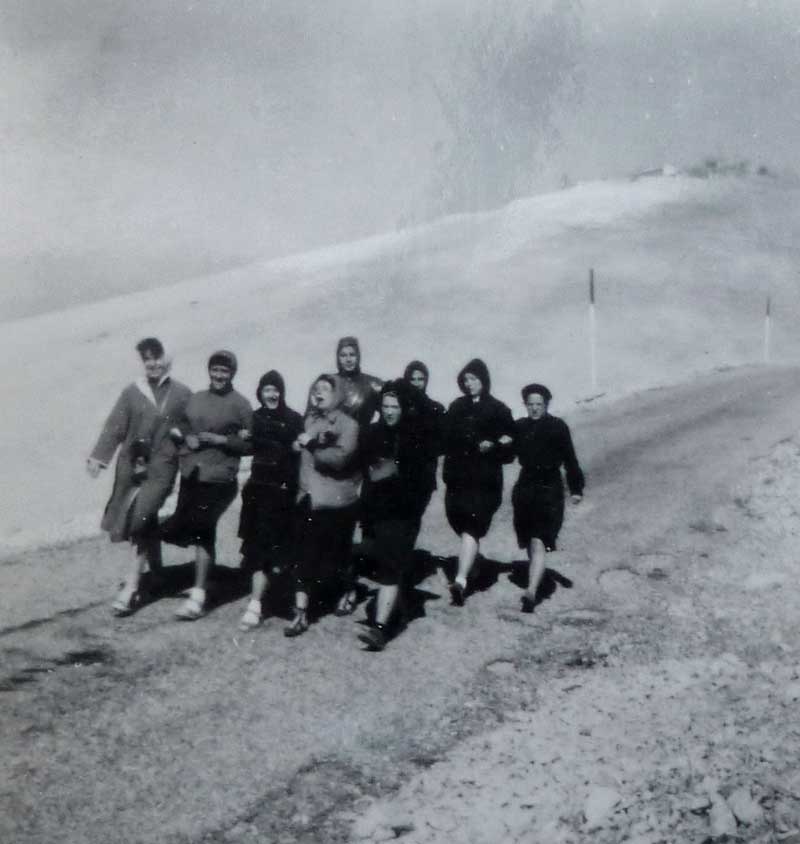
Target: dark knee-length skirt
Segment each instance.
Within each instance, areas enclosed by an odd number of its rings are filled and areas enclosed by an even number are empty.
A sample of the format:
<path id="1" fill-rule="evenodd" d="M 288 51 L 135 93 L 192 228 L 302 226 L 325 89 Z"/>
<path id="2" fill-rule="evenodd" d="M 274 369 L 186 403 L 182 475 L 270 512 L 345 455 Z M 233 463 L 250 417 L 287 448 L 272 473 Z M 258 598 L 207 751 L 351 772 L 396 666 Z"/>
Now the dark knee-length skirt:
<path id="1" fill-rule="evenodd" d="M 299 590 L 304 591 L 345 577 L 349 568 L 353 534 L 358 514 L 358 505 L 339 508 L 312 509 L 307 499 L 297 506 L 293 522 L 295 562 L 294 571 Z"/>
<path id="2" fill-rule="evenodd" d="M 503 491 L 493 486 L 480 486 L 458 487 L 448 486 L 445 495 L 445 510 L 448 521 L 454 532 L 459 535 L 465 533 L 476 539 L 482 539 L 488 532 L 494 515 L 500 506 Z"/>
<path id="3" fill-rule="evenodd" d="M 257 483 L 249 480 L 242 490 L 242 504 L 238 535 L 242 541 L 240 550 L 243 556 L 242 568 L 246 571 L 285 569 L 290 560 L 293 521 L 294 497 L 290 490 L 274 484 Z"/>
<path id="4" fill-rule="evenodd" d="M 210 549 L 215 545 L 217 524 L 220 518 L 235 499 L 238 491 L 237 482 L 215 483 L 197 481 L 196 476 L 181 477 L 176 510 L 161 526 L 161 538 L 165 542 L 183 547 L 198 545 Z"/>
<path id="5" fill-rule="evenodd" d="M 364 550 L 377 562 L 376 578 L 379 582 L 389 585 L 397 585 L 402 577 L 413 565 L 413 551 L 420 528 L 420 521 L 416 519 L 382 519 L 374 522 L 372 526 L 372 534 L 364 544 Z"/>
<path id="6" fill-rule="evenodd" d="M 563 523 L 564 513 L 564 493 L 562 484 L 517 483 L 512 492 L 513 519 L 518 545 L 521 549 L 527 549 L 532 539 L 539 538 L 548 550 L 552 551 L 556 549 L 556 539 Z"/>

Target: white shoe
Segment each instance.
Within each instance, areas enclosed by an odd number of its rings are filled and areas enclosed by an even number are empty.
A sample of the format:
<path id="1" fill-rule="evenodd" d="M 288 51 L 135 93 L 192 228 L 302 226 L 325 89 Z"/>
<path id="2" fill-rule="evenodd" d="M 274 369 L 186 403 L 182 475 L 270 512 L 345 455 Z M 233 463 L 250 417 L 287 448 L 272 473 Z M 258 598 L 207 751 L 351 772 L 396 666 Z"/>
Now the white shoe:
<path id="1" fill-rule="evenodd" d="M 253 599 L 249 601 L 245 611 L 239 623 L 239 630 L 246 632 L 255 628 L 261 624 L 263 619 L 262 614 L 261 602 L 257 600 Z"/>
<path id="2" fill-rule="evenodd" d="M 205 596 L 205 590 L 197 588 L 193 588 L 189 590 L 189 595 L 175 613 L 176 617 L 181 620 L 195 620 L 199 618 L 204 614 Z"/>

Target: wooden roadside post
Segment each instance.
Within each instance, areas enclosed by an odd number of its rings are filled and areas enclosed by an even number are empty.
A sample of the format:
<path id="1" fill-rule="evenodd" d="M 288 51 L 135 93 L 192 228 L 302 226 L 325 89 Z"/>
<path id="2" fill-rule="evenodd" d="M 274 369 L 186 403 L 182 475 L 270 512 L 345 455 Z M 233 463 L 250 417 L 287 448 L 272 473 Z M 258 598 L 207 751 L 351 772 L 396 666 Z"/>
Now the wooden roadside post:
<path id="1" fill-rule="evenodd" d="M 595 282 L 594 269 L 590 267 L 589 274 L 589 333 L 590 355 L 590 372 L 591 388 L 594 392 L 597 388 L 597 372 L 596 349 L 596 324 L 595 301 Z"/>

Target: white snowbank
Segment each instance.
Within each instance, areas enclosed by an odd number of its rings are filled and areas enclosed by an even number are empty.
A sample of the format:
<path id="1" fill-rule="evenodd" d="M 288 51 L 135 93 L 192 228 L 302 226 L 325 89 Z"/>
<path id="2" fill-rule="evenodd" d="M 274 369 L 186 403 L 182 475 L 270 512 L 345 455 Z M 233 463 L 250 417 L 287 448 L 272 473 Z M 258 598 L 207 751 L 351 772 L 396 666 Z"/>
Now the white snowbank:
<path id="1" fill-rule="evenodd" d="M 674 177 L 630 183 L 599 182 L 516 202 L 496 212 L 452 217 L 412 229 L 4 324 L 0 347 L 5 364 L 0 380 L 6 399 L 0 455 L 6 481 L 0 494 L 0 556 L 34 544 L 60 542 L 94 533 L 110 486 L 110 473 L 93 482 L 84 473 L 84 462 L 106 413 L 122 388 L 139 373 L 133 346 L 144 335 L 159 335 L 175 355 L 173 374 L 194 388 L 204 388 L 206 356 L 217 347 L 231 347 L 241 359 L 236 385 L 250 399 L 260 373 L 275 366 L 287 377 L 289 403 L 302 408 L 308 383 L 320 372 L 332 370 L 336 337 L 353 333 L 362 339 L 365 370 L 384 377 L 397 376 L 408 361 L 419 356 L 432 366 L 430 393 L 446 403 L 456 395 L 455 373 L 471 356 L 484 356 L 493 374 L 494 392 L 519 412 L 518 387 L 534 378 L 549 384 L 555 394 L 554 411 L 570 417 L 576 400 L 589 395 L 587 324 L 587 271 L 593 265 L 597 274 L 599 391 L 609 395 L 684 378 L 697 371 L 759 359 L 762 352 L 763 299 L 768 289 L 774 294 L 773 349 L 777 359 L 797 358 L 800 348 L 786 310 L 798 306 L 792 245 L 798 241 L 798 188 L 753 179 L 709 182 Z"/>

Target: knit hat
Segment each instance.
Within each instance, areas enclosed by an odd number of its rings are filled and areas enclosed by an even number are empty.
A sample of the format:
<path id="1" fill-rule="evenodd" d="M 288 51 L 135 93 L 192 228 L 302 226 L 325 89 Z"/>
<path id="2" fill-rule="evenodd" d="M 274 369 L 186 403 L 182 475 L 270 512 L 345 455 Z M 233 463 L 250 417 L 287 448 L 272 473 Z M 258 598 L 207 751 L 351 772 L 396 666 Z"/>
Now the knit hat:
<path id="1" fill-rule="evenodd" d="M 283 378 L 277 370 L 270 370 L 261 376 L 257 386 L 256 395 L 259 402 L 264 405 L 261 395 L 263 388 L 268 385 L 274 386 L 280 394 L 279 403 L 282 406 L 285 402 L 285 383 Z"/>
<path id="2" fill-rule="evenodd" d="M 552 395 L 549 389 L 544 385 L 536 383 L 531 383 L 522 388 L 521 393 L 523 402 L 526 402 L 529 395 L 534 394 L 541 395 L 547 405 L 551 401 Z"/>
<path id="3" fill-rule="evenodd" d="M 211 355 L 208 361 L 208 366 L 209 370 L 213 366 L 223 366 L 230 369 L 232 376 L 236 374 L 238 366 L 237 358 L 233 352 L 226 350 L 218 350 Z"/>
<path id="4" fill-rule="evenodd" d="M 412 360 L 406 367 L 404 371 L 404 380 L 410 381 L 411 377 L 415 371 L 422 372 L 424 376 L 426 387 L 429 380 L 429 370 L 424 362 L 417 360 Z"/>
<path id="5" fill-rule="evenodd" d="M 464 378 L 467 373 L 471 374 L 480 380 L 483 386 L 483 393 L 487 395 L 491 392 L 491 381 L 487 365 L 480 358 L 474 358 L 458 373 L 457 382 L 462 393 L 468 394 L 464 384 Z"/>

